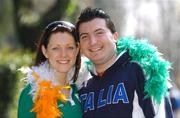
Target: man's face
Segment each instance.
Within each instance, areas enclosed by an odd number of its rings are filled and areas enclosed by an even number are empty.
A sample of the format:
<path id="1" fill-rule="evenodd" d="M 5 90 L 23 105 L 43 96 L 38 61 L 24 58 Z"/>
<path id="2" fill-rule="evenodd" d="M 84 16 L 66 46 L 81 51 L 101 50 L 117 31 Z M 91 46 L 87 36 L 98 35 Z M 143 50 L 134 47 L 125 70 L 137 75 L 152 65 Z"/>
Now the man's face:
<path id="1" fill-rule="evenodd" d="M 106 67 L 106 66 L 114 61 L 116 57 L 115 53 L 116 47 L 115 42 L 118 37 L 118 36 L 117 32 L 113 34 L 112 35 L 111 31 L 107 28 L 105 20 L 101 18 L 96 18 L 92 20 L 81 24 L 80 23 L 79 30 L 80 44 L 81 48 L 81 52 L 95 64 L 95 66 L 101 66 Z"/>

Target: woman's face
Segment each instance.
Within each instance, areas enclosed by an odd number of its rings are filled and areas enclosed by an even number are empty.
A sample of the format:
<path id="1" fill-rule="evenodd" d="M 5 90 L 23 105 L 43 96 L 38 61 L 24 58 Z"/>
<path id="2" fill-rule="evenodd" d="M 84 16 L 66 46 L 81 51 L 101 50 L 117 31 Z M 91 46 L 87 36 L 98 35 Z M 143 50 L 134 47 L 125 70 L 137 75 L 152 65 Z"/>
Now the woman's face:
<path id="1" fill-rule="evenodd" d="M 57 71 L 58 72 L 63 73 L 67 73 L 75 63 L 76 62 L 76 58 L 79 51 L 79 43 L 78 46 L 77 46 L 74 39 L 72 35 L 71 35 L 67 32 L 59 32 L 51 34 L 51 35 L 49 39 L 49 42 L 46 49 L 43 45 L 42 48 L 43 53 L 48 60 L 51 67 Z"/>

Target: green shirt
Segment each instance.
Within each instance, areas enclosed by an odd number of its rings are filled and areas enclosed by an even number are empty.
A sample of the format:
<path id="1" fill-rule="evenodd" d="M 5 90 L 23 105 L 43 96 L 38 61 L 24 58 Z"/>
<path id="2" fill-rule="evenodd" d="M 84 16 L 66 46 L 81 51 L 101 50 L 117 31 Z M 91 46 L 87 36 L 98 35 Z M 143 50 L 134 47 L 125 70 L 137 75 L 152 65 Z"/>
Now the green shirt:
<path id="1" fill-rule="evenodd" d="M 58 101 L 58 106 L 61 106 L 58 108 L 62 111 L 63 115 L 62 118 L 82 118 L 82 112 L 80 102 L 76 96 L 77 94 L 77 89 L 75 85 L 71 85 L 73 91 L 72 92 L 71 96 L 74 101 L 75 105 L 71 105 L 70 101 L 68 101 L 64 104 L 60 101 Z M 23 90 L 21 93 L 19 101 L 18 110 L 18 118 L 36 118 L 36 113 L 32 112 L 29 111 L 31 110 L 33 106 L 32 95 L 30 94 L 29 93 L 31 89 L 31 86 L 29 85 L 27 85 Z"/>

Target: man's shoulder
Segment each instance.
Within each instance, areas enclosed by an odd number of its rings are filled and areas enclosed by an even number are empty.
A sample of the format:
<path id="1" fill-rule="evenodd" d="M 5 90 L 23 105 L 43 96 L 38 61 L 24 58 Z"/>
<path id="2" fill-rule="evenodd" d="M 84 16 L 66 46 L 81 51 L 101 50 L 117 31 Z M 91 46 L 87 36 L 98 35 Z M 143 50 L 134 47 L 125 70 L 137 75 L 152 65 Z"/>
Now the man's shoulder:
<path id="1" fill-rule="evenodd" d="M 83 83 L 82 87 L 77 91 L 80 92 L 85 91 L 90 89 L 90 91 L 92 87 L 93 89 L 94 83 L 95 81 L 93 77 L 92 77 L 85 82 L 87 83 Z"/>

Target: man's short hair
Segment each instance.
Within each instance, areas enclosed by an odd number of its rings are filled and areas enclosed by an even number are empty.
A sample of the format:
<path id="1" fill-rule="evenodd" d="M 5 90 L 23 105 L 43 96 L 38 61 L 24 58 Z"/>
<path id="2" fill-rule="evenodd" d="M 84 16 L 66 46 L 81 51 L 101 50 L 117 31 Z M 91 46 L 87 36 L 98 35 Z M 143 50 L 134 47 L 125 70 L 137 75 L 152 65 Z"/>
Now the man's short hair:
<path id="1" fill-rule="evenodd" d="M 105 20 L 107 28 L 114 34 L 116 31 L 115 26 L 111 19 L 110 18 L 110 17 L 105 11 L 100 8 L 93 8 L 95 9 L 88 7 L 84 9 L 81 13 L 76 24 L 78 38 L 79 36 L 79 27 L 81 23 L 82 25 L 82 23 L 90 21 L 96 18 L 100 18 Z"/>

